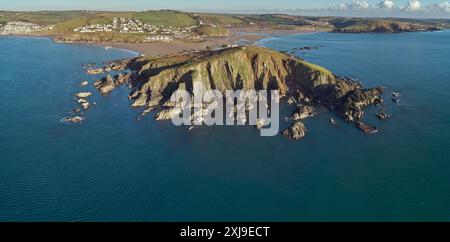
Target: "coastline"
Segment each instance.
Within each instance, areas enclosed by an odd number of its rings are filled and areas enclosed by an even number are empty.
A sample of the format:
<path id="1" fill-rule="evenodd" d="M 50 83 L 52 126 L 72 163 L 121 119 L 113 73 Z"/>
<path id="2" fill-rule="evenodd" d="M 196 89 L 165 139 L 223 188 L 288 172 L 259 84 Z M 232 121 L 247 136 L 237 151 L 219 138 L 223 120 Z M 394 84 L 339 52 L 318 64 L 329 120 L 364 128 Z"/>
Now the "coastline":
<path id="1" fill-rule="evenodd" d="M 172 42 L 131 43 L 119 42 L 83 42 L 73 41 L 75 42 L 57 40 L 57 35 L 39 34 L 26 34 L 0 35 L 0 37 L 48 38 L 57 43 L 72 44 L 103 47 L 103 48 L 110 47 L 121 50 L 130 52 L 138 56 L 140 55 L 151 56 L 161 56 L 179 53 L 185 51 L 194 51 L 209 48 L 215 49 L 225 45 L 240 44 L 238 43 L 254 44 L 261 40 L 273 37 L 280 36 L 303 34 L 309 34 L 321 32 L 334 32 L 323 29 L 315 29 L 306 27 L 295 27 L 291 28 L 285 27 L 272 27 L 257 26 L 253 27 L 240 27 L 228 28 L 230 35 L 221 37 L 207 37 L 204 41 L 194 42 L 189 42 L 180 40 L 176 40 Z"/>
<path id="2" fill-rule="evenodd" d="M 266 28 L 252 27 L 250 28 L 235 28 L 229 29 L 231 33 L 229 36 L 221 37 L 210 37 L 201 42 L 191 42 L 177 41 L 166 43 L 162 42 L 146 43 L 123 43 L 117 42 L 95 43 L 86 43 L 87 44 L 97 45 L 103 47 L 109 46 L 115 48 L 134 52 L 140 55 L 153 56 L 161 56 L 179 53 L 183 51 L 188 51 L 205 49 L 209 47 L 212 48 L 218 48 L 224 45 L 238 44 L 240 42 L 244 42 L 251 44 L 263 39 L 279 35 L 284 35 L 307 34 L 321 32 L 320 30 L 304 29 L 286 29 Z"/>
<path id="3" fill-rule="evenodd" d="M 178 40 L 171 42 L 134 43 L 114 42 L 80 42 L 58 41 L 56 35 L 40 34 L 26 34 L 0 35 L 0 37 L 12 37 L 35 38 L 46 38 L 50 39 L 56 43 L 81 45 L 86 46 L 95 46 L 105 48 L 110 47 L 135 54 L 137 56 L 141 55 L 148 56 L 161 56 L 179 53 L 185 51 L 194 51 L 209 48 L 215 49 L 225 45 L 239 44 L 243 42 L 247 44 L 253 44 L 263 39 L 279 36 L 316 33 L 326 31 L 315 29 L 298 27 L 294 28 L 255 27 L 254 27 L 239 27 L 235 28 L 229 28 L 230 35 L 221 37 L 207 37 L 204 41 L 194 42 L 189 42 Z"/>

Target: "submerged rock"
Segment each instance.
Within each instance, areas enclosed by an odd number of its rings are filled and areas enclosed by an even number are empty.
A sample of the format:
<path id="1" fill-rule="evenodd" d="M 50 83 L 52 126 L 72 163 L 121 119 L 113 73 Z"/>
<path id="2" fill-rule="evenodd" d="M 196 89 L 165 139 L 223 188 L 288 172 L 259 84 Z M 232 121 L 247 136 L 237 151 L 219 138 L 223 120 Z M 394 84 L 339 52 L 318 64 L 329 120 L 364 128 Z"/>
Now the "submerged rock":
<path id="1" fill-rule="evenodd" d="M 307 130 L 304 124 L 300 121 L 296 121 L 293 125 L 288 128 L 284 130 L 283 129 L 282 135 L 290 139 L 291 140 L 299 140 L 303 138 L 306 134 Z"/>
<path id="2" fill-rule="evenodd" d="M 356 127 L 361 130 L 366 134 L 374 134 L 378 133 L 378 129 L 374 126 L 371 126 L 364 123 L 360 121 L 356 121 L 358 122 L 355 122 Z"/>
<path id="3" fill-rule="evenodd" d="M 334 127 L 339 127 L 339 126 L 336 121 L 335 119 L 331 118 L 330 117 L 330 121 L 329 119 L 331 125 L 336 126 Z"/>
<path id="4" fill-rule="evenodd" d="M 63 119 L 64 122 L 79 123 L 85 120 L 83 119 L 85 118 L 78 116 L 74 116 L 72 117 L 67 117 Z"/>
<path id="5" fill-rule="evenodd" d="M 379 120 L 386 120 L 392 117 L 391 116 L 391 115 L 386 113 L 384 110 L 380 110 L 376 115 Z"/>
<path id="6" fill-rule="evenodd" d="M 92 68 L 94 69 L 90 69 L 86 70 L 86 73 L 91 75 L 100 74 L 104 72 L 104 69 L 102 68 Z"/>
<path id="7" fill-rule="evenodd" d="M 92 93 L 90 92 L 78 92 L 80 93 L 76 93 L 75 96 L 78 98 L 86 98 L 92 95 Z"/>
<path id="8" fill-rule="evenodd" d="M 393 98 L 399 99 L 398 98 L 400 97 L 400 93 L 398 92 L 392 92 L 392 94 Z"/>

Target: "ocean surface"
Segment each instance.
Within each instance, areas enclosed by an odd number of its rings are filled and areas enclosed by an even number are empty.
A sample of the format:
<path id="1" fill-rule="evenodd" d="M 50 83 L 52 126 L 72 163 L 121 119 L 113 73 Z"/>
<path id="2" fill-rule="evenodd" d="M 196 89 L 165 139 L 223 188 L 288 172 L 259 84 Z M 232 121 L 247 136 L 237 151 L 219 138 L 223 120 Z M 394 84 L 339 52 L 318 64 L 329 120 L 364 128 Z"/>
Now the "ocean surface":
<path id="1" fill-rule="evenodd" d="M 57 44 L 45 38 L 0 37 L 0 221 L 228 221 L 232 220 L 305 221 L 431 221 L 450 220 L 450 32 L 395 34 L 344 34 L 322 33 L 272 37 L 262 40 L 257 44 L 281 50 L 289 50 L 295 47 L 318 46 L 318 50 L 298 52 L 299 57 L 326 67 L 334 72 L 356 78 L 368 87 L 384 86 L 387 92 L 385 99 L 387 111 L 393 115 L 390 121 L 378 121 L 374 115 L 378 108 L 367 109 L 366 121 L 380 128 L 379 134 L 368 137 L 351 125 L 338 120 L 340 128 L 330 126 L 328 119 L 335 116 L 322 108 L 318 116 L 305 122 L 309 132 L 301 142 L 291 142 L 282 137 L 261 137 L 254 127 L 206 127 L 187 132 L 185 127 L 175 127 L 169 122 L 155 122 L 151 115 L 139 121 L 135 119 L 142 110 L 129 108 L 128 91 L 124 86 L 105 98 L 100 95 L 91 86 L 81 87 L 80 82 L 87 79 L 91 84 L 98 77 L 85 75 L 82 65 L 135 56 L 133 52 L 89 46 Z M 95 94 L 89 99 L 97 104 L 86 112 L 86 121 L 81 124 L 68 124 L 60 121 L 76 107 L 74 92 L 90 91 Z M 389 96 L 394 90 L 401 93 L 400 104 L 393 103 Z M 287 115 L 290 109 L 283 106 L 283 114 Z M 281 122 L 283 128 L 290 124 Z"/>

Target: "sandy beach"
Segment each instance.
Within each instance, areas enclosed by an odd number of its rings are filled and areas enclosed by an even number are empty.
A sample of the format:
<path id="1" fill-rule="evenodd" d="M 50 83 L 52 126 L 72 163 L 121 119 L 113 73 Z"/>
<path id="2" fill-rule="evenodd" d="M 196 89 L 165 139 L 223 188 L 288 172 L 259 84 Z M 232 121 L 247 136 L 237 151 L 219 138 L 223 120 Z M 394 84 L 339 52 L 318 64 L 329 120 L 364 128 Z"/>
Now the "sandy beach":
<path id="1" fill-rule="evenodd" d="M 206 47 L 217 48 L 226 45 L 241 42 L 246 42 L 250 44 L 261 39 L 274 35 L 284 35 L 319 32 L 318 30 L 307 28 L 279 28 L 257 27 L 247 27 L 245 28 L 229 28 L 231 35 L 223 37 L 210 37 L 201 42 L 192 42 L 176 41 L 168 43 L 161 42 L 147 43 L 104 43 L 100 46 L 107 46 L 134 51 L 147 56 L 158 56 L 178 53 L 187 50 L 198 50 L 208 48 Z"/>

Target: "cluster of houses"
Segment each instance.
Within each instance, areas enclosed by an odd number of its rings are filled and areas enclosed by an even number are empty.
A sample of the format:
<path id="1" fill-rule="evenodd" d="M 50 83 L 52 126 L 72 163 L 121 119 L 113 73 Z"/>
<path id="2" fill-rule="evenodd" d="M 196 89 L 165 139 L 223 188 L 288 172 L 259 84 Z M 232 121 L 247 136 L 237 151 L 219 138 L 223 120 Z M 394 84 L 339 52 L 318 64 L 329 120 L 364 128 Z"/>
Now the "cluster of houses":
<path id="1" fill-rule="evenodd" d="M 155 41 L 169 42 L 175 39 L 189 39 L 193 38 L 193 34 L 194 30 L 197 26 L 189 26 L 181 27 L 158 25 L 153 25 L 145 23 L 138 19 L 122 18 L 114 17 L 111 23 L 105 24 L 97 24 L 79 27 L 74 29 L 73 32 L 85 33 L 108 32 L 133 33 L 141 33 L 148 34 L 146 40 L 150 42 Z"/>
<path id="2" fill-rule="evenodd" d="M 144 33 L 143 23 L 139 20 L 135 19 L 119 18 L 115 17 L 114 19 L 113 17 L 112 23 L 104 24 L 95 24 L 76 28 L 72 31 L 76 32 L 85 33 L 108 32 L 134 33 Z"/>
<path id="3" fill-rule="evenodd" d="M 0 34 L 5 34 L 3 35 L 12 34 L 27 34 L 39 31 L 53 30 L 53 25 L 44 26 L 32 23 L 17 21 L 7 22 L 4 26 L 0 26 Z"/>
<path id="4" fill-rule="evenodd" d="M 165 35 L 150 35 L 148 36 L 147 36 L 145 40 L 147 41 L 145 42 L 171 42 L 175 39 L 171 36 Z"/>

